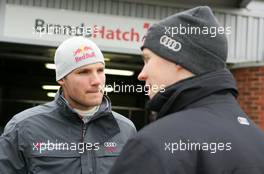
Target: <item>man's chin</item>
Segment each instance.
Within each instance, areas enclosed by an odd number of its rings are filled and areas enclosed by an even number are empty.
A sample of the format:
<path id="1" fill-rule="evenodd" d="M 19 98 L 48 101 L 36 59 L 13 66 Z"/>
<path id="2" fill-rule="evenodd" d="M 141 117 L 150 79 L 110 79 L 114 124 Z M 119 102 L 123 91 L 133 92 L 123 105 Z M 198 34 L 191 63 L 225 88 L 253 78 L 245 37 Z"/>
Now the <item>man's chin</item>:
<path id="1" fill-rule="evenodd" d="M 102 101 L 88 101 L 82 104 L 88 108 L 90 108 L 101 105 Z"/>
<path id="2" fill-rule="evenodd" d="M 96 97 L 90 98 L 86 100 L 87 105 L 89 105 L 92 106 L 90 105 L 96 106 L 101 104 L 103 99 L 103 96 L 100 96 Z"/>

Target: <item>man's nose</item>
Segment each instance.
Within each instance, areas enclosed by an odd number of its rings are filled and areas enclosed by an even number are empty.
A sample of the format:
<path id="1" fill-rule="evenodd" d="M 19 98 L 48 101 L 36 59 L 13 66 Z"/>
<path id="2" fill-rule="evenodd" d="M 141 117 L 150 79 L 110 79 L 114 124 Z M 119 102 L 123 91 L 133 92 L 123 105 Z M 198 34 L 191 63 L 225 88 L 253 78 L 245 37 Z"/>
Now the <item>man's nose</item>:
<path id="1" fill-rule="evenodd" d="M 146 81 L 147 75 L 145 71 L 144 72 L 144 67 L 139 74 L 138 76 L 138 80 L 142 81 Z"/>
<path id="2" fill-rule="evenodd" d="M 91 79 L 91 85 L 100 85 L 101 83 L 101 81 L 98 74 L 96 73 L 94 73 Z"/>

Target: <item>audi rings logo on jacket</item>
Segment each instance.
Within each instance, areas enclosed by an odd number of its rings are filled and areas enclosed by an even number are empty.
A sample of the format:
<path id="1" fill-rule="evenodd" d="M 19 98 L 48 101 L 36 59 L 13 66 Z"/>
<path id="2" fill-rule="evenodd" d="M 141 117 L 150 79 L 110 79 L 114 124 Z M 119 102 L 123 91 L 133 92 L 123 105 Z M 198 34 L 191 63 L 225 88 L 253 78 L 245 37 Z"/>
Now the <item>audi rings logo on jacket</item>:
<path id="1" fill-rule="evenodd" d="M 104 145 L 106 147 L 116 147 L 118 145 L 114 142 L 105 142 Z"/>
<path id="2" fill-rule="evenodd" d="M 171 38 L 166 35 L 162 35 L 164 36 L 161 36 L 160 40 L 160 44 L 161 44 L 170 49 L 176 52 L 178 52 L 181 48 L 182 47 L 180 42 L 178 42 L 175 40 Z"/>

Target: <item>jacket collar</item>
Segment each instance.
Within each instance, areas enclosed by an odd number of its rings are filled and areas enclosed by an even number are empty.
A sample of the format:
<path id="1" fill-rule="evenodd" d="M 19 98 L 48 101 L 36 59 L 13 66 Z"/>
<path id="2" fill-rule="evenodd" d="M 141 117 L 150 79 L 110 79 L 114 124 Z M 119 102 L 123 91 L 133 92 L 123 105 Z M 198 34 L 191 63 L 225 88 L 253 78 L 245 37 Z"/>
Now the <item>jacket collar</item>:
<path id="1" fill-rule="evenodd" d="M 63 109 L 68 113 L 71 115 L 73 114 L 78 115 L 78 113 L 69 105 L 68 101 L 64 98 L 63 93 L 63 91 L 61 87 L 57 92 L 55 98 L 55 102 Z M 103 99 L 101 105 L 100 105 L 98 110 L 93 117 L 98 118 L 98 115 L 102 115 L 103 112 L 104 113 L 111 113 L 112 109 L 111 107 L 111 103 L 110 98 L 105 95 L 104 94 Z M 106 114 L 103 114 L 104 115 Z"/>
<path id="2" fill-rule="evenodd" d="M 102 102 L 98 110 L 95 114 L 87 123 L 92 128 L 90 129 L 95 130 L 95 136 L 96 141 L 103 142 L 107 139 L 112 137 L 118 133 L 120 132 L 120 128 L 116 120 L 113 115 L 111 106 L 111 102 L 109 98 L 105 95 L 104 94 Z M 82 119 L 79 116 L 77 112 L 73 110 L 69 104 L 63 96 L 63 92 L 61 88 L 57 91 L 54 101 L 59 105 L 59 110 L 61 117 L 65 117 L 71 121 L 76 122 L 83 123 Z"/>
<path id="3" fill-rule="evenodd" d="M 208 73 L 183 80 L 165 88 L 165 92 L 160 92 L 155 95 L 149 102 L 147 106 L 149 109 L 158 112 L 158 118 L 162 117 L 172 112 L 176 112 L 181 110 L 191 104 L 209 95 L 223 91 L 229 91 L 233 96 L 237 97 L 238 93 L 236 88 L 236 84 L 233 76 L 230 71 L 226 69 L 220 70 Z"/>

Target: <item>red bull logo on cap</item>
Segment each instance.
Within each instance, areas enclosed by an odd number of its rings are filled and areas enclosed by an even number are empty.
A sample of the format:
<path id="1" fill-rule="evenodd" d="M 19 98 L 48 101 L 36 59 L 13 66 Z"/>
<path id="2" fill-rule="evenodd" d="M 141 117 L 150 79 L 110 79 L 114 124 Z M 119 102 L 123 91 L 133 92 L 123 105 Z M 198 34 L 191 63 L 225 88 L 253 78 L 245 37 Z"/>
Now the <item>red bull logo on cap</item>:
<path id="1" fill-rule="evenodd" d="M 80 47 L 74 51 L 74 56 L 78 55 L 83 54 L 86 52 L 84 51 L 92 50 L 92 48 L 88 46 L 82 46 Z"/>
<path id="2" fill-rule="evenodd" d="M 83 60 L 88 58 L 95 57 L 95 53 L 92 47 L 87 46 L 83 45 L 82 46 L 73 51 L 74 58 L 76 63 L 77 63 Z"/>

